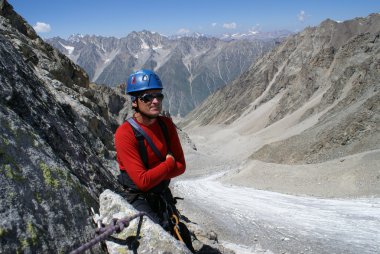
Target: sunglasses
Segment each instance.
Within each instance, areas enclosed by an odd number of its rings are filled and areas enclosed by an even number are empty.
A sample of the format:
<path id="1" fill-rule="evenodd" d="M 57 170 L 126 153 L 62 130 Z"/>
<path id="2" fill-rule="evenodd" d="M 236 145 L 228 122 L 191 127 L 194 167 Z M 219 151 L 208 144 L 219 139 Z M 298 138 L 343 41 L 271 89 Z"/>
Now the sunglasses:
<path id="1" fill-rule="evenodd" d="M 158 101 L 162 101 L 164 97 L 165 96 L 161 93 L 146 93 L 148 94 L 144 94 L 140 96 L 137 97 L 145 103 L 150 102 L 152 102 L 155 97 Z"/>

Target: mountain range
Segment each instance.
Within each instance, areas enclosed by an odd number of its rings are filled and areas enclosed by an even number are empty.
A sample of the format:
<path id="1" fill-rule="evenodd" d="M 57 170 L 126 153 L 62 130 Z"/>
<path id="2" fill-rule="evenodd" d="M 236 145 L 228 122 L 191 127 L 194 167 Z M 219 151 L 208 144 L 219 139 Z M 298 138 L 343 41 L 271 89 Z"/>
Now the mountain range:
<path id="1" fill-rule="evenodd" d="M 188 126 L 219 124 L 238 128 L 247 141 L 256 137 L 261 139 L 267 133 L 275 137 L 272 142 L 257 150 L 252 150 L 249 158 L 278 163 L 316 163 L 380 148 L 380 85 L 379 81 L 380 73 L 380 14 L 372 14 L 365 18 L 358 18 L 339 23 L 331 20 L 326 20 L 317 27 L 311 27 L 286 39 L 283 43 L 260 59 L 231 84 L 215 92 L 185 118 L 182 124 Z M 290 134 L 284 135 L 288 130 Z"/>
<path id="2" fill-rule="evenodd" d="M 243 33 L 245 32 L 235 33 L 225 33 L 220 36 L 217 37 L 224 40 L 243 40 L 241 39 L 248 40 L 270 40 L 274 39 L 280 41 L 295 33 L 293 33 L 287 30 L 280 30 L 268 32 L 259 31 L 255 30 L 250 30 L 250 31 Z"/>
<path id="3" fill-rule="evenodd" d="M 258 58 L 267 52 L 282 40 L 288 33 L 266 35 L 266 39 L 234 40 L 229 40 L 203 36 L 199 34 L 176 38 L 170 38 L 153 32 L 145 31 L 133 32 L 122 38 L 82 35 L 73 35 L 66 40 L 58 37 L 45 40 L 59 50 L 87 72 L 92 82 L 112 87 L 125 83 L 129 75 L 135 70 L 143 68 L 152 69 L 158 73 L 165 87 L 164 92 L 166 98 L 163 108 L 173 116 L 183 117 L 203 101 L 209 95 L 232 81 L 251 66 Z"/>

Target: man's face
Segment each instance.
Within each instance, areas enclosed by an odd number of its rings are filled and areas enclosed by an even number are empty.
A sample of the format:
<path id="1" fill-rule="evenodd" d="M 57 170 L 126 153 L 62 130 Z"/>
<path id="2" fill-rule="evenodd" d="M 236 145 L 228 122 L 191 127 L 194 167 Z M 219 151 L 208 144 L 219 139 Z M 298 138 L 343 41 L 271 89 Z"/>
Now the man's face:
<path id="1" fill-rule="evenodd" d="M 141 94 L 138 96 L 136 101 L 132 103 L 133 106 L 138 108 L 141 113 L 153 118 L 158 116 L 160 113 L 162 109 L 162 104 L 163 96 L 161 92 L 161 90 L 157 89 L 155 90 L 149 90 L 145 91 Z"/>

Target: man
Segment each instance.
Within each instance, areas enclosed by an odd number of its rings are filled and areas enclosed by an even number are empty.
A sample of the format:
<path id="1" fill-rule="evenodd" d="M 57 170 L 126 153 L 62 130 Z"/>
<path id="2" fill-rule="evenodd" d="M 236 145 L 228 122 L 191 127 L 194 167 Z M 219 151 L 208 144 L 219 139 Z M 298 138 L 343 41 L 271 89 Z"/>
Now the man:
<path id="1" fill-rule="evenodd" d="M 126 93 L 131 96 L 132 106 L 135 111 L 133 118 L 138 127 L 142 129 L 151 140 L 159 152 L 158 156 L 154 150 L 146 139 L 138 140 L 136 134 L 136 129 L 132 128 L 131 123 L 127 121 L 118 128 L 115 134 L 115 143 L 117 155 L 117 159 L 121 173 L 118 180 L 125 186 L 127 199 L 137 210 L 146 212 L 153 221 L 165 227 L 167 222 L 162 214 L 164 208 L 168 202 L 175 202 L 168 187 L 171 178 L 173 178 L 184 173 L 186 166 L 183 152 L 179 138 L 175 127 L 170 118 L 159 116 L 162 109 L 162 101 L 164 97 L 162 93 L 163 86 L 157 74 L 148 70 L 140 70 L 130 75 L 127 82 Z"/>

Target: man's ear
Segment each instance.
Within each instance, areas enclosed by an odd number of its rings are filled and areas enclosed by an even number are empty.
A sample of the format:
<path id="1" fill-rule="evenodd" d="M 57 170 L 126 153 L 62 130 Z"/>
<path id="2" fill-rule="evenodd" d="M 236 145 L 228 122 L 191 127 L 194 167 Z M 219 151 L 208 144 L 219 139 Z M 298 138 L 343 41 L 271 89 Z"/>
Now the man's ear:
<path id="1" fill-rule="evenodd" d="M 130 96 L 131 100 L 132 109 L 137 109 L 138 107 L 138 98 L 139 94 L 138 93 L 129 94 L 132 96 Z"/>
<path id="2" fill-rule="evenodd" d="M 137 99 L 133 101 L 132 102 L 132 108 L 137 108 L 138 106 Z"/>

